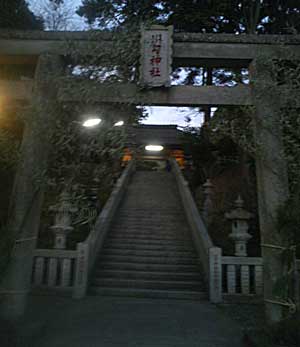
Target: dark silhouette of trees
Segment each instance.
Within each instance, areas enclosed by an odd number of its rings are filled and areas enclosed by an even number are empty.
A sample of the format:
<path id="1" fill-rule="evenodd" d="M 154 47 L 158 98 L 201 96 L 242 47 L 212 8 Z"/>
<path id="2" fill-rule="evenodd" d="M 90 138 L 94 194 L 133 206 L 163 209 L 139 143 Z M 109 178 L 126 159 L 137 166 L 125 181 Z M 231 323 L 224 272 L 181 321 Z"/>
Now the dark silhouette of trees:
<path id="1" fill-rule="evenodd" d="M 78 9 L 78 14 L 85 17 L 90 24 L 98 24 L 102 28 L 106 27 L 113 28 L 151 21 L 157 23 L 174 25 L 176 31 L 199 32 L 252 33 L 250 34 L 292 34 L 300 31 L 300 4 L 298 0 L 192 0 L 169 0 L 165 1 L 149 0 L 113 0 L 83 0 L 83 5 Z"/>
<path id="2" fill-rule="evenodd" d="M 43 30 L 43 21 L 35 16 L 30 10 L 25 0 L 0 0 L 0 28 L 6 29 L 37 30 Z"/>

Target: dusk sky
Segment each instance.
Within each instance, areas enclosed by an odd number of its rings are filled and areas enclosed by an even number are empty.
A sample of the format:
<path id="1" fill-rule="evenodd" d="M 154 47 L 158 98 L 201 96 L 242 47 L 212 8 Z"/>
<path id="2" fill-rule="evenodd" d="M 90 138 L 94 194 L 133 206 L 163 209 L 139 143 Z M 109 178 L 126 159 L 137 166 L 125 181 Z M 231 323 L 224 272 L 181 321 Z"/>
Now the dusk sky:
<path id="1" fill-rule="evenodd" d="M 190 126 L 197 127 L 201 124 L 203 119 L 202 115 L 196 113 L 192 110 L 188 108 L 184 107 L 148 107 L 147 112 L 150 116 L 142 123 L 149 124 L 176 124 L 180 126 L 186 126 L 185 117 L 188 116 L 191 120 L 189 124 Z M 82 18 L 75 14 L 75 10 L 81 5 L 81 0 L 73 0 L 66 3 L 73 4 L 69 7 L 72 7 L 74 12 L 73 18 L 71 26 L 71 30 L 83 30 L 88 28 L 88 26 Z M 41 12 L 41 10 L 44 5 L 43 4 L 47 3 L 47 0 L 27 0 L 31 8 L 38 16 Z"/>

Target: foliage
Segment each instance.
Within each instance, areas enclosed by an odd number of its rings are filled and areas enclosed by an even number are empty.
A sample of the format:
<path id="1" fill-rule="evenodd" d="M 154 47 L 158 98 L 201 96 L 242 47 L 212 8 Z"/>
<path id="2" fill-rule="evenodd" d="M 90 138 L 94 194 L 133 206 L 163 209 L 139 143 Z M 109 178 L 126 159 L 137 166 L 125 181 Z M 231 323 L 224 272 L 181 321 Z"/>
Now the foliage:
<path id="1" fill-rule="evenodd" d="M 136 82 L 138 78 L 138 71 L 137 66 L 139 61 L 140 45 L 140 27 L 133 25 L 129 28 L 121 32 L 109 33 L 109 42 L 103 40 L 103 45 L 98 45 L 92 42 L 92 39 L 97 40 L 98 31 L 90 32 L 91 41 L 87 50 L 92 52 L 91 56 L 86 53 L 86 59 L 82 58 L 81 50 L 73 47 L 71 42 L 69 49 L 71 53 L 73 63 L 71 67 L 75 69 L 74 74 L 83 79 L 91 79 L 100 83 Z"/>
<path id="2" fill-rule="evenodd" d="M 228 236 L 231 231 L 231 224 L 225 219 L 224 214 L 233 208 L 233 203 L 240 194 L 245 201 L 245 208 L 256 215 L 250 222 L 250 228 L 253 238 L 250 240 L 248 249 L 250 256 L 260 256 L 260 248 L 259 231 L 257 213 L 257 208 L 256 185 L 253 159 L 230 137 L 230 133 L 225 131 L 221 133 L 219 130 L 215 129 L 214 118 L 210 122 L 212 123 L 200 129 L 186 128 L 183 135 L 183 140 L 185 144 L 185 153 L 190 155 L 192 163 L 190 167 L 185 170 L 185 176 L 189 183 L 194 195 L 195 201 L 200 211 L 202 211 L 205 197 L 203 193 L 203 185 L 209 177 L 213 185 L 213 193 L 212 198 L 213 210 L 211 214 L 210 222 L 207 226 L 210 235 L 215 245 L 222 247 L 223 253 L 227 255 L 232 255 L 234 251 L 232 242 Z M 238 112 L 233 108 L 229 113 Z"/>
<path id="3" fill-rule="evenodd" d="M 277 0 L 275 4 L 273 0 L 190 0 L 179 0 L 175 1 L 169 0 L 162 1 L 154 0 L 143 1 L 125 0 L 84 0 L 82 5 L 79 10 L 78 14 L 86 17 L 89 23 L 96 23 L 102 28 L 107 28 L 125 27 L 134 23 L 139 24 L 149 20 L 161 24 L 174 25 L 176 31 L 199 32 L 256 33 L 272 34 L 277 33 L 279 34 L 299 32 L 300 26 L 300 19 L 299 2 L 296 0 Z"/>
<path id="4" fill-rule="evenodd" d="M 11 134 L 8 130 L 0 128 L 0 164 L 1 170 L 2 172 L 7 171 L 9 171 L 14 168 L 18 159 L 19 153 L 19 144 L 15 137 Z"/>
<path id="5" fill-rule="evenodd" d="M 140 24 L 159 18 L 164 12 L 159 5 L 162 2 L 155 0 L 142 1 L 120 0 L 108 1 L 110 0 L 99 1 L 83 0 L 82 5 L 78 10 L 78 14 L 87 18 L 89 24 L 96 23 L 101 28 L 115 28 L 121 26 L 125 27 L 140 26 Z"/>
<path id="6" fill-rule="evenodd" d="M 8 202 L 10 193 L 12 188 L 14 175 L 17 164 L 19 157 L 19 149 L 22 136 L 23 128 L 22 124 L 13 111 L 8 111 L 4 109 L 0 111 L 0 182 L 1 186 L 0 203 L 0 225 L 6 223 L 6 219 L 8 211 Z"/>
<path id="7" fill-rule="evenodd" d="M 46 199 L 43 210 L 43 226 L 41 232 L 42 239 L 39 244 L 49 247 L 48 240 L 53 239 L 49 234 L 49 227 L 53 222 L 53 215 L 49 215 L 49 207 L 57 203 L 58 196 L 62 191 L 67 190 L 71 195 L 71 199 L 73 206 L 77 208 L 77 212 L 73 217 L 73 225 L 75 228 L 75 232 L 71 237 L 69 244 L 70 247 L 74 247 L 77 241 L 81 241 L 87 236 L 98 214 L 108 198 L 113 186 L 121 171 L 121 157 L 123 152 L 124 142 L 124 130 L 110 125 L 107 119 L 103 120 L 104 124 L 95 128 L 89 129 L 82 127 L 81 121 L 73 121 L 75 113 L 80 111 L 72 108 L 62 109 L 60 117 L 57 117 L 56 125 L 51 142 L 52 144 L 51 154 L 49 161 Z"/>
<path id="8" fill-rule="evenodd" d="M 256 146 L 255 141 L 253 135 L 253 120 L 255 109 L 248 107 L 235 107 L 231 108 L 221 108 L 216 112 L 209 125 L 208 129 L 210 138 L 213 143 L 220 143 L 224 138 L 229 137 L 233 142 L 250 155 L 253 156 L 256 151 Z"/>
<path id="9" fill-rule="evenodd" d="M 27 4 L 25 0 L 0 0 L 0 28 L 7 29 L 15 29 L 30 30 L 28 29 L 43 30 L 43 23 L 41 19 L 36 17 L 29 9 Z"/>

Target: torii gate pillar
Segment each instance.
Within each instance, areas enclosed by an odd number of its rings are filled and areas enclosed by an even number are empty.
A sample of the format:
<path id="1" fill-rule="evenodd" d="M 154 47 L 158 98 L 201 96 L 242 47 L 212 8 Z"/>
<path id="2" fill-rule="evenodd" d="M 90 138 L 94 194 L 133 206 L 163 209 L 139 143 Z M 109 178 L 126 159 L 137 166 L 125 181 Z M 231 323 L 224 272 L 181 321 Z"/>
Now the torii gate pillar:
<path id="1" fill-rule="evenodd" d="M 273 294 L 275 284 L 286 271 L 281 258 L 281 252 L 274 248 L 269 247 L 266 245 L 273 245 L 284 246 L 285 242 L 284 237 L 278 232 L 277 219 L 278 208 L 286 202 L 289 194 L 288 178 L 286 161 L 284 157 L 284 149 L 280 121 L 280 100 L 275 100 L 274 96 L 270 92 L 261 90 L 259 85 L 256 85 L 256 81 L 262 81 L 270 85 L 277 84 L 272 79 L 270 73 L 257 61 L 253 61 L 251 68 L 252 78 L 254 82 L 253 91 L 254 96 L 253 99 L 256 109 L 256 115 L 254 121 L 254 130 L 257 147 L 256 160 L 257 191 L 258 197 L 259 219 L 261 235 L 262 251 L 264 271 L 264 295 L 266 315 L 267 319 L 271 322 L 278 322 L 284 318 L 284 307 L 278 304 L 271 303 L 270 301 L 276 301 Z"/>
<path id="2" fill-rule="evenodd" d="M 26 121 L 21 150 L 21 155 L 16 174 L 12 196 L 8 224 L 11 232 L 16 240 L 7 269 L 0 284 L 0 289 L 2 296 L 0 304 L 0 313 L 5 319 L 14 320 L 23 315 L 25 308 L 28 294 L 30 290 L 33 252 L 35 248 L 38 233 L 41 210 L 43 201 L 44 179 L 44 174 L 46 170 L 51 137 L 55 121 L 56 93 L 55 84 L 51 82 L 55 76 L 60 76 L 65 68 L 60 56 L 45 54 L 40 56 L 36 70 L 34 86 L 34 97 L 31 106 L 31 113 Z"/>

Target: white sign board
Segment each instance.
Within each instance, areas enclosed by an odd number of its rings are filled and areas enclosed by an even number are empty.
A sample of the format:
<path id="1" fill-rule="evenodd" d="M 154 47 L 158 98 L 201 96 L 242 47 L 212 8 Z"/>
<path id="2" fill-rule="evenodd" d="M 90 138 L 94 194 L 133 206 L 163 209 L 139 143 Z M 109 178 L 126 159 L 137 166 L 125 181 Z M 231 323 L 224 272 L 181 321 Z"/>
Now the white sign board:
<path id="1" fill-rule="evenodd" d="M 141 48 L 141 54 L 140 85 L 148 87 L 153 87 L 170 86 L 170 78 L 172 62 L 172 43 L 173 27 L 153 26 L 148 30 L 142 29 Z"/>

